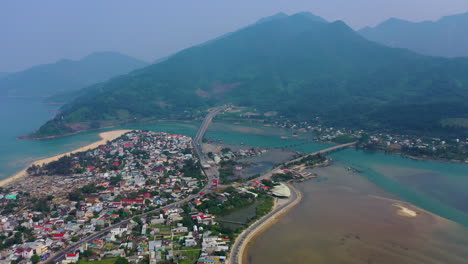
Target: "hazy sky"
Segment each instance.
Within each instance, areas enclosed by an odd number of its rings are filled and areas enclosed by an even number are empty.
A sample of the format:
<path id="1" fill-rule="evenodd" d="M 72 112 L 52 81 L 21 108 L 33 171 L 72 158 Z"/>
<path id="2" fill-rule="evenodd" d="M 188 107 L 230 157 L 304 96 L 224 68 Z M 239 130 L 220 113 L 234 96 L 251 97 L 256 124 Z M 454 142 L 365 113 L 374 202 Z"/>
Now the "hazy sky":
<path id="1" fill-rule="evenodd" d="M 53 62 L 62 58 L 77 59 L 95 51 L 116 51 L 149 61 L 171 54 L 182 49 L 202 42 L 252 23 L 260 18 L 282 12 L 289 14 L 302 11 L 308 11 L 332 21 L 340 19 L 355 29 L 368 25 L 375 25 L 390 17 L 396 17 L 413 21 L 434 20 L 446 15 L 468 12 L 468 0 L 83 0 L 75 1 L 53 0 L 14 1 L 0 1 L 0 71 L 10 72 L 21 70 L 34 65 Z"/>

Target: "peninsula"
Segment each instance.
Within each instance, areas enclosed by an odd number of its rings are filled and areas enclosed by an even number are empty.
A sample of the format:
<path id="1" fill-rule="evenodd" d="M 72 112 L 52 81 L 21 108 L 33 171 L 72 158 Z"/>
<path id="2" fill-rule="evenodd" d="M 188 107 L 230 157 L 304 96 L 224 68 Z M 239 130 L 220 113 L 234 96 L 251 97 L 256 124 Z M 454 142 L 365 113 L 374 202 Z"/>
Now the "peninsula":
<path id="1" fill-rule="evenodd" d="M 35 161 L 27 167 L 36 166 L 40 166 L 51 162 L 56 161 L 65 156 L 75 153 L 86 151 L 97 147 L 104 144 L 108 141 L 112 141 L 131 130 L 112 130 L 114 131 L 103 132 L 99 134 L 100 140 L 88 145 L 69 152 L 46 158 Z M 25 168 L 14 175 L 8 178 L 4 179 L 0 181 L 0 187 L 7 185 L 11 183 L 28 175 L 27 168 Z"/>

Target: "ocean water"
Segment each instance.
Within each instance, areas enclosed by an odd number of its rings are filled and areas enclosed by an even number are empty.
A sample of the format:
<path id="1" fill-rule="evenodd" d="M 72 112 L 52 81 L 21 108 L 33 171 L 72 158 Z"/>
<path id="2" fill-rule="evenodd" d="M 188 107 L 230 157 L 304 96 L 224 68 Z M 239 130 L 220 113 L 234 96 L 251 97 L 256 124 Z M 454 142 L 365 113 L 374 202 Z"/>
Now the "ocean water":
<path id="1" fill-rule="evenodd" d="M 348 149 L 332 153 L 331 157 L 338 163 L 364 171 L 360 176 L 404 200 L 442 216 L 468 226 L 468 165 L 413 160 L 394 155 Z M 17 140 L 16 137 L 30 133 L 55 115 L 49 111 L 57 109 L 58 105 L 44 105 L 41 98 L 0 98 L 0 122 L 2 126 L 0 133 L 0 178 L 6 178 L 21 170 L 34 160 L 70 151 L 98 140 L 98 134 L 103 131 L 93 131 L 60 138 L 34 141 L 30 140 Z M 229 144 L 241 144 L 265 147 L 290 149 L 307 153 L 326 148 L 331 145 L 311 142 L 303 134 L 301 138 L 291 137 L 291 131 L 287 130 L 255 125 L 240 125 L 215 122 L 208 131 L 206 137 L 222 141 Z M 184 134 L 194 136 L 198 128 L 199 122 L 161 122 L 145 125 L 122 127 L 130 129 L 144 129 Z"/>
<path id="2" fill-rule="evenodd" d="M 340 163 L 364 171 L 360 175 L 380 187 L 396 195 L 401 199 L 412 203 L 422 208 L 449 219 L 462 224 L 468 227 L 468 164 L 456 164 L 428 161 L 413 160 L 396 155 L 363 151 L 351 149 L 348 149 L 331 154 L 331 157 Z"/>
<path id="3" fill-rule="evenodd" d="M 9 177 L 28 166 L 32 161 L 68 152 L 96 141 L 100 139 L 98 134 L 106 130 L 86 132 L 70 136 L 52 139 L 42 140 L 18 140 L 17 137 L 28 134 L 32 132 L 54 116 L 54 111 L 61 107 L 58 105 L 46 105 L 42 103 L 43 98 L 0 98 L 0 122 L 1 126 L 0 133 L 0 180 Z M 159 123 L 129 128 L 142 129 L 151 129 L 175 133 L 181 133 L 189 135 L 194 135 L 199 124 L 169 123 Z"/>

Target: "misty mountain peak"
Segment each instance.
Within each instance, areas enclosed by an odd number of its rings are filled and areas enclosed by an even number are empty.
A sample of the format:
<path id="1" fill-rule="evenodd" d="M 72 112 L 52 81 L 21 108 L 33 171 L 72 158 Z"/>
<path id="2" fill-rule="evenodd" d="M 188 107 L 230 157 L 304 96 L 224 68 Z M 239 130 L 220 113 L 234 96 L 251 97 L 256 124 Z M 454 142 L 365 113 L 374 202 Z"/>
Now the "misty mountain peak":
<path id="1" fill-rule="evenodd" d="M 402 25 L 411 23 L 411 22 L 401 19 L 393 17 L 392 17 L 382 23 L 381 26 L 387 26 Z"/>
<path id="2" fill-rule="evenodd" d="M 256 24 L 259 24 L 272 21 L 275 20 L 284 18 L 288 17 L 288 15 L 282 12 L 280 12 L 274 15 L 262 18 L 257 21 Z"/>
<path id="3" fill-rule="evenodd" d="M 317 16 L 309 12 L 301 12 L 293 14 L 289 16 L 286 14 L 282 12 L 281 12 L 274 15 L 267 17 L 258 20 L 256 24 L 259 24 L 272 21 L 277 20 L 288 18 L 292 18 L 297 17 L 306 18 L 313 21 L 318 22 L 324 23 L 328 23 L 329 22 L 319 16 Z"/>
<path id="4" fill-rule="evenodd" d="M 438 22 L 442 24 L 453 24 L 468 23 L 468 12 L 466 13 L 465 13 L 449 16 L 445 16 L 441 18 L 441 19 L 436 22 Z"/>
<path id="5" fill-rule="evenodd" d="M 464 57 L 468 56 L 468 35 L 465 33 L 468 26 L 468 13 L 464 13 L 444 17 L 436 21 L 411 22 L 395 18 L 392 18 L 372 28 L 365 28 L 359 31 L 360 34 L 369 40 L 394 47 L 405 48 L 425 55 L 449 57 Z"/>
<path id="6" fill-rule="evenodd" d="M 317 22 L 328 23 L 328 21 L 321 17 L 313 14 L 309 12 L 300 12 L 293 15 L 294 16 L 302 16 Z"/>

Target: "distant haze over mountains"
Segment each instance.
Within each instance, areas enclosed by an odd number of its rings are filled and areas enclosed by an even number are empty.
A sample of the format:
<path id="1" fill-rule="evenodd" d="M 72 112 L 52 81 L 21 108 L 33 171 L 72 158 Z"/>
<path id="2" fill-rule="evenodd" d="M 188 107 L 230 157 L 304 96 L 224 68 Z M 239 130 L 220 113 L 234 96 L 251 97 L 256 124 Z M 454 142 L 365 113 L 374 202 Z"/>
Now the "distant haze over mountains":
<path id="1" fill-rule="evenodd" d="M 57 93 L 61 93 L 76 90 L 88 86 L 97 82 L 101 82 L 117 75 L 129 73 L 131 71 L 146 66 L 147 63 L 128 56 L 113 52 L 97 52 L 89 55 L 78 61 L 68 60 L 64 59 L 52 64 L 46 64 L 33 67 L 24 71 L 9 74 L 3 77 L 0 76 L 0 96 L 49 96 Z"/>
<path id="2" fill-rule="evenodd" d="M 63 106 L 59 115 L 42 127 L 34 136 L 44 136 L 62 134 L 137 120 L 190 118 L 190 112 L 225 103 L 254 107 L 260 111 L 276 111 L 293 120 L 311 120 L 318 116 L 331 125 L 414 133 L 466 133 L 466 129 L 456 127 L 457 123 L 444 121 L 468 119 L 468 59 L 452 59 L 423 56 L 407 50 L 387 47 L 365 39 L 341 21 L 329 23 L 309 13 L 301 13 L 290 16 L 278 15 L 263 19 L 252 25 L 173 55 L 161 62 L 88 88 L 69 104 Z"/>
<path id="3" fill-rule="evenodd" d="M 0 72 L 0 79 L 8 75 L 9 73 L 4 72 Z"/>
<path id="4" fill-rule="evenodd" d="M 386 45 L 393 47 L 406 48 L 424 55 L 451 57 L 468 57 L 468 13 L 458 15 L 446 16 L 435 22 L 429 21 L 416 23 L 393 18 L 388 20 L 373 28 L 367 27 L 358 32 L 368 39 Z"/>

